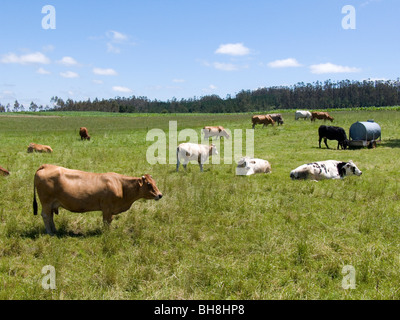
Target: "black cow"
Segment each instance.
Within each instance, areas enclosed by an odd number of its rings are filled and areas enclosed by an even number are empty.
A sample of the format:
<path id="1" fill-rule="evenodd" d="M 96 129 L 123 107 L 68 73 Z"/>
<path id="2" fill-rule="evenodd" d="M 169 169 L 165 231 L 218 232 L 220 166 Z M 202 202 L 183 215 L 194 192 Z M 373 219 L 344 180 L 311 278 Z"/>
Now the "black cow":
<path id="1" fill-rule="evenodd" d="M 324 143 L 329 150 L 329 146 L 327 144 L 327 140 L 336 140 L 338 141 L 338 145 L 337 149 L 339 149 L 339 145 L 342 149 L 346 150 L 348 146 L 348 141 L 346 133 L 344 129 L 340 127 L 330 126 L 321 125 L 319 128 L 319 148 L 321 148 L 321 143 L 322 139 L 324 139 Z"/>

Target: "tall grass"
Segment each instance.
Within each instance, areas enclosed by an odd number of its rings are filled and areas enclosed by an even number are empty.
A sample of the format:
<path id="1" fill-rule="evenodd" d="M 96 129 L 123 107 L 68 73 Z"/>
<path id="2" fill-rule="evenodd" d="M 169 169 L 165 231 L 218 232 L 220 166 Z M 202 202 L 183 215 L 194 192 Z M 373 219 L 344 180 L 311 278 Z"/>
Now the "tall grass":
<path id="1" fill-rule="evenodd" d="M 150 166 L 146 160 L 146 150 L 152 143 L 146 141 L 146 133 L 153 128 L 168 129 L 170 120 L 177 120 L 179 129 L 192 128 L 198 131 L 205 125 L 221 125 L 232 130 L 251 128 L 249 115 L 199 115 L 195 116 L 169 115 L 146 117 L 89 117 L 78 114 L 54 118 L 0 117 L 0 164 L 11 172 L 10 176 L 0 180 L 0 299 L 399 299 L 399 230 L 400 226 L 399 191 L 400 140 L 399 135 L 400 116 L 396 110 L 380 111 L 333 112 L 335 124 L 348 130 L 352 123 L 372 118 L 382 126 L 383 142 L 375 149 L 341 150 L 318 148 L 318 126 L 323 122 L 295 121 L 292 113 L 284 113 L 285 126 L 255 129 L 255 156 L 271 161 L 273 174 L 244 177 L 235 177 L 235 164 L 205 165 L 205 172 L 201 174 L 198 165 L 189 164 L 187 172 L 175 173 L 175 164 Z M 50 163 L 74 169 L 96 172 L 113 172 L 134 176 L 151 173 L 165 197 L 158 202 L 140 200 L 114 221 L 110 229 L 103 229 L 101 213 L 76 214 L 63 210 L 54 218 L 59 234 L 55 237 L 46 236 L 42 218 L 32 213 L 33 177 L 36 170 L 43 163 Z M 327 159 L 353 160 L 363 172 L 362 177 L 349 177 L 344 180 L 315 182 L 290 180 L 289 171 L 302 164 Z M 55 266 L 57 289 L 48 291 L 41 288 L 42 268 L 46 265 Z M 356 269 L 356 290 L 342 289 L 342 268 L 350 264 Z M 48 144 L 54 149 L 54 154 L 27 154 L 26 148 L 30 142 Z M 78 131 L 80 126 L 87 126 L 92 137 L 90 142 L 79 140 Z M 328 142 L 333 149 L 335 142 Z"/>

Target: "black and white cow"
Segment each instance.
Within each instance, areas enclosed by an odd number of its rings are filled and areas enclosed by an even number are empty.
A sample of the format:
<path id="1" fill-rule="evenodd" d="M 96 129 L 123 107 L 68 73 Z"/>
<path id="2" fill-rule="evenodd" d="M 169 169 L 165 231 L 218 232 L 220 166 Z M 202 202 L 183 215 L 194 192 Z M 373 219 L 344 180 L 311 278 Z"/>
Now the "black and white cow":
<path id="1" fill-rule="evenodd" d="M 333 126 L 329 126 L 321 125 L 318 130 L 319 134 L 319 148 L 321 148 L 321 143 L 322 139 L 324 139 L 324 143 L 329 150 L 329 146 L 327 144 L 327 140 L 337 140 L 338 144 L 337 149 L 340 147 L 345 150 L 348 146 L 348 141 L 346 133 L 344 129 L 340 127 Z"/>
<path id="2" fill-rule="evenodd" d="M 327 179 L 342 179 L 346 176 L 353 175 L 360 176 L 362 173 L 352 161 L 347 162 L 343 162 L 334 160 L 327 160 L 329 161 L 324 161 L 305 164 L 291 171 L 290 176 L 292 180 L 301 180 L 310 179 L 316 181 Z"/>

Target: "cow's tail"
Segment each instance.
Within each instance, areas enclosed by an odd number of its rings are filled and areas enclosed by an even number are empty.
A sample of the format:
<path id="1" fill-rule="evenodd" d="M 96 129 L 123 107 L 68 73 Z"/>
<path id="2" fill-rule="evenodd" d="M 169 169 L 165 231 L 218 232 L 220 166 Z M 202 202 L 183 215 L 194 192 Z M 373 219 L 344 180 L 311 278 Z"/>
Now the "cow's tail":
<path id="1" fill-rule="evenodd" d="M 36 198 L 36 186 L 34 182 L 34 188 L 33 192 L 34 196 L 33 199 L 33 210 L 35 217 L 38 213 L 38 206 Z"/>

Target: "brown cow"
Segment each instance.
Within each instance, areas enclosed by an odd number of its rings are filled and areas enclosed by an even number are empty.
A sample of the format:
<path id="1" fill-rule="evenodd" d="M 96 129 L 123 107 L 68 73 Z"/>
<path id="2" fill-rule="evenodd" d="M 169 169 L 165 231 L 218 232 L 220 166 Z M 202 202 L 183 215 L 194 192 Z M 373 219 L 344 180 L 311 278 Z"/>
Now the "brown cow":
<path id="1" fill-rule="evenodd" d="M 275 123 L 275 121 L 268 115 L 255 115 L 257 116 L 253 116 L 252 119 L 253 129 L 255 128 L 256 124 L 263 124 L 263 128 L 269 124 L 271 124 L 273 127 Z"/>
<path id="2" fill-rule="evenodd" d="M 37 171 L 34 178 L 34 195 L 33 206 L 34 214 L 37 215 L 38 209 L 36 198 L 36 189 L 42 206 L 42 217 L 48 234 L 53 235 L 56 231 L 53 219 L 54 212 L 57 214 L 60 207 L 72 212 L 81 213 L 92 211 L 102 211 L 103 215 L 103 220 L 106 225 L 111 224 L 114 216 L 126 211 L 130 209 L 131 205 L 136 201 L 140 199 L 160 200 L 163 196 L 158 189 L 154 180 L 150 175 L 146 175 L 140 178 L 130 177 L 114 173 L 92 173 L 68 169 L 52 165 L 42 165 Z"/>
<path id="3" fill-rule="evenodd" d="M 27 150 L 28 153 L 33 153 L 35 150 L 35 152 L 44 153 L 52 153 L 53 151 L 51 147 L 49 146 L 32 143 L 30 143 Z"/>
<path id="4" fill-rule="evenodd" d="M 328 112 L 312 112 L 311 121 L 315 121 L 315 119 L 318 119 L 326 121 L 326 120 L 330 120 L 332 123 L 334 119 L 332 116 L 330 116 Z"/>
<path id="5" fill-rule="evenodd" d="M 205 141 L 207 139 L 209 139 L 209 137 L 216 137 L 216 141 L 218 138 L 218 136 L 221 140 L 221 137 L 230 138 L 230 136 L 223 126 L 205 126 L 203 129 L 204 137 Z"/>
<path id="6" fill-rule="evenodd" d="M 8 176 L 10 174 L 9 171 L 8 171 L 0 166 L 0 175 L 4 176 Z"/>
<path id="7" fill-rule="evenodd" d="M 85 127 L 81 127 L 79 132 L 81 139 L 82 140 L 86 140 L 90 141 L 90 137 L 91 138 L 88 133 L 88 129 Z"/>

